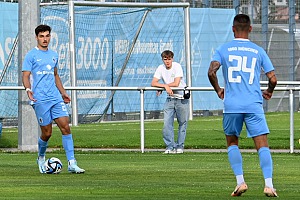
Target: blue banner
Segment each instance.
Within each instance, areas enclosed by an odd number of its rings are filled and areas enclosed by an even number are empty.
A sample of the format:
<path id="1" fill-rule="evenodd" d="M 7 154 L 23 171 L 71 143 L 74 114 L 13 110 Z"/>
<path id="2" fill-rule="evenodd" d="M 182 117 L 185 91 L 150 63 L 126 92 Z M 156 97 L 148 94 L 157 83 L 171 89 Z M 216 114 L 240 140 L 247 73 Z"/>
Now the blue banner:
<path id="1" fill-rule="evenodd" d="M 81 7 L 76 9 L 75 26 L 76 77 L 78 86 L 112 86 L 149 87 L 154 73 L 158 65 L 162 63 L 160 53 L 167 48 L 175 53 L 174 60 L 182 65 L 185 74 L 186 70 L 185 61 L 183 12 L 178 12 L 178 8 L 164 10 L 162 15 L 158 9 L 154 9 L 149 13 L 136 39 L 138 28 L 142 18 L 149 8 L 111 8 L 103 10 L 94 9 L 88 16 L 87 11 Z M 192 67 L 192 87 L 210 86 L 207 76 L 207 72 L 212 55 L 218 46 L 234 38 L 231 29 L 235 11 L 231 9 L 212 9 L 190 8 L 191 63 Z M 107 113 L 118 112 L 136 112 L 140 110 L 140 100 L 138 91 L 117 91 L 111 99 L 111 91 L 78 91 L 78 108 L 79 114 L 84 115 L 102 114 L 105 108 L 109 108 Z M 50 25 L 52 28 L 50 48 L 59 53 L 59 64 L 58 69 L 64 86 L 70 86 L 69 35 L 68 6 L 60 6 L 41 7 L 41 23 Z M 0 21 L 3 27 L 0 31 L 0 72 L 1 72 L 18 31 L 18 5 L 10 3 L 0 3 Z M 214 92 L 193 92 L 193 110 L 217 110 L 222 109 L 223 105 Z M 166 95 L 157 97 L 155 91 L 147 91 L 145 95 L 145 111 L 162 110 Z M 7 77 L 1 85 L 17 85 L 17 61 L 16 58 L 10 65 L 8 73 L 12 75 L 10 84 Z M 114 13 L 125 14 L 123 18 L 118 16 L 114 17 L 108 14 L 113 9 Z M 0 109 L 0 117 L 8 114 L 1 109 L 5 105 L 1 102 Z M 15 114 L 17 117 L 17 102 L 14 106 Z M 1 90 L 0 99 L 4 103 L 3 95 Z M 128 50 L 133 50 L 129 57 Z M 223 77 L 219 76 L 221 83 Z M 135 47 L 131 46 L 135 41 Z"/>
<path id="2" fill-rule="evenodd" d="M 0 73 L 1 75 L 7 60 L 10 53 L 18 33 L 18 3 L 6 3 L 0 2 L 0 27 L 1 25 L 0 32 Z M 0 92 L 0 118 L 8 117 L 11 118 L 17 117 L 18 111 L 18 97 L 17 95 L 18 91 L 5 90 Z M 9 69 L 6 73 L 0 86 L 13 86 L 18 85 L 18 63 L 17 52 L 15 52 L 11 60 L 9 65 Z"/>
<path id="3" fill-rule="evenodd" d="M 222 9 L 200 8 L 191 8 L 190 12 L 191 42 L 191 48 L 192 56 L 191 60 L 192 64 L 192 86 L 197 87 L 209 87 L 211 86 L 209 82 L 207 74 L 211 59 L 214 52 L 216 48 L 220 45 L 233 39 L 232 26 L 233 19 L 235 15 L 235 10 L 231 9 Z M 223 103 L 218 97 L 215 92 L 193 92 L 193 110 L 219 110 L 223 108 Z M 219 83 L 222 84 L 223 80 L 221 70 L 219 70 L 218 75 Z"/>
<path id="4" fill-rule="evenodd" d="M 2 72 L 4 66 L 8 56 L 12 48 L 15 39 L 18 33 L 18 4 L 14 3 L 6 3 L 0 2 L 0 27 L 1 25 L 0 32 L 0 72 Z M 12 66 L 16 67 L 17 62 L 14 62 Z"/>

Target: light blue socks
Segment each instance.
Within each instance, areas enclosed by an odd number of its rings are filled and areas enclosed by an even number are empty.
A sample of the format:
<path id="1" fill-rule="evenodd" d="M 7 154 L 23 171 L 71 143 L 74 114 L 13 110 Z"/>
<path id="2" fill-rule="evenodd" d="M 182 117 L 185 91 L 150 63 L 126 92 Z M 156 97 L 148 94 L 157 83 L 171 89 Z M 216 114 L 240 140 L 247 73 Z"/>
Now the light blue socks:
<path id="1" fill-rule="evenodd" d="M 262 170 L 263 175 L 265 180 L 265 186 L 272 188 L 273 188 L 273 183 L 272 179 L 273 173 L 273 164 L 271 155 L 270 150 L 268 147 L 263 147 L 259 149 L 258 152 L 260 162 L 260 166 Z"/>
<path id="2" fill-rule="evenodd" d="M 259 149 L 258 152 L 260 162 L 260 166 L 262 170 L 263 175 L 265 179 L 270 178 L 272 178 L 273 169 L 273 165 L 271 156 L 270 149 L 267 147 L 263 147 Z"/>
<path id="3" fill-rule="evenodd" d="M 43 141 L 39 136 L 38 143 L 38 156 L 41 157 L 45 157 L 46 150 L 48 145 L 48 141 Z"/>
<path id="4" fill-rule="evenodd" d="M 239 150 L 238 146 L 234 145 L 230 146 L 229 146 L 227 150 L 228 152 L 228 156 L 229 162 L 233 171 L 235 176 L 242 175 L 243 175 L 242 160 L 242 156 Z"/>
<path id="5" fill-rule="evenodd" d="M 272 178 L 273 170 L 273 165 L 270 150 L 268 147 L 263 147 L 258 150 L 258 154 L 260 162 L 260 166 L 265 180 L 265 185 L 271 188 L 273 188 Z M 237 181 L 239 185 L 243 180 L 243 179 L 242 156 L 239 150 L 239 147 L 235 145 L 231 145 L 233 146 L 228 147 L 227 152 L 228 150 L 228 157 L 230 164 L 235 176 L 237 177 Z"/>
<path id="6" fill-rule="evenodd" d="M 72 134 L 67 134 L 69 135 L 62 135 L 62 141 L 63 147 L 65 151 L 68 162 L 69 160 L 73 160 L 75 159 L 74 152 L 74 146 L 73 141 Z"/>

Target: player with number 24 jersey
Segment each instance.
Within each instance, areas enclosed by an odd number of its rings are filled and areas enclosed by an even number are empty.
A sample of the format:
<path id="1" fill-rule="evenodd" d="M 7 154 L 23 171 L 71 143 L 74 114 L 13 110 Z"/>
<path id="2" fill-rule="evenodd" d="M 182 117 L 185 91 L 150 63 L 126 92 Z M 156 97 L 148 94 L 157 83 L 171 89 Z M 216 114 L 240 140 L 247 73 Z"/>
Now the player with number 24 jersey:
<path id="1" fill-rule="evenodd" d="M 248 39 L 237 38 L 217 48 L 212 60 L 221 63 L 223 75 L 225 77 L 225 84 L 224 107 L 224 113 L 263 113 L 262 103 L 263 101 L 262 93 L 260 89 L 260 73 L 262 68 L 265 73 L 275 70 L 269 58 L 263 49 Z"/>
<path id="2" fill-rule="evenodd" d="M 247 137 L 253 139 L 258 155 L 262 172 L 264 179 L 265 185 L 263 193 L 269 197 L 278 197 L 276 190 L 273 185 L 273 163 L 267 136 L 270 133 L 264 113 L 262 104 L 263 98 L 267 100 L 271 99 L 275 88 L 277 84 L 277 80 L 273 66 L 266 52 L 261 47 L 249 41 L 249 35 L 252 30 L 251 22 L 249 16 L 244 14 L 238 14 L 234 17 L 232 29 L 234 36 L 234 40 L 219 47 L 216 51 L 212 59 L 208 72 L 208 78 L 219 98 L 224 101 L 223 122 L 223 129 L 226 137 L 228 160 L 236 178 L 236 187 L 230 196 L 240 196 L 249 189 L 244 179 L 243 160 L 241 152 L 239 148 L 239 140 L 244 124 L 247 131 Z M 267 89 L 262 92 L 260 89 L 260 74 L 262 69 L 269 80 Z M 219 84 L 217 72 L 222 65 L 223 76 L 225 83 L 225 87 L 221 88 Z"/>

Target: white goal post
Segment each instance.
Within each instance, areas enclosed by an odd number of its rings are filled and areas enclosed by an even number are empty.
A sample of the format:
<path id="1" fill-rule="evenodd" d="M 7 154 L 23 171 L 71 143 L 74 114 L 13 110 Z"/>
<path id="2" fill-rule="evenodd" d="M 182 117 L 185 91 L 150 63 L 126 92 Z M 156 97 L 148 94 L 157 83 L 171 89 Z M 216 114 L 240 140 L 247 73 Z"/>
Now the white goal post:
<path id="1" fill-rule="evenodd" d="M 69 1 L 67 6 L 51 4 L 43 7 L 41 21 L 53 27 L 52 46 L 60 55 L 59 73 L 65 86 L 108 87 L 120 86 L 141 87 L 149 87 L 156 67 L 161 63 L 160 55 L 163 50 L 170 49 L 175 53 L 174 60 L 183 66 L 187 84 L 191 87 L 191 66 L 189 14 L 189 3 L 128 3 L 81 1 Z M 107 113 L 118 112 L 130 113 L 140 111 L 140 100 L 130 91 L 112 91 L 72 90 L 72 125 L 78 125 L 78 117 L 95 115 L 101 117 Z M 148 92 L 145 96 L 145 110 L 162 110 L 164 98 L 157 99 L 154 92 Z M 70 30 L 66 39 L 66 26 Z M 192 115 L 192 103 L 189 111 Z M 67 10 L 68 20 L 65 21 Z"/>

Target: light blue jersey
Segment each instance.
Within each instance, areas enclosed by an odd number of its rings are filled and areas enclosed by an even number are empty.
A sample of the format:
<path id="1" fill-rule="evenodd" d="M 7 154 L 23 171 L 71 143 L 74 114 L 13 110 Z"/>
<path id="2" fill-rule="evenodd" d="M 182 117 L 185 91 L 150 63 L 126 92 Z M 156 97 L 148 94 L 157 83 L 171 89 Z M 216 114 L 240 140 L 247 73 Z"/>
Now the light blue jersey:
<path id="1" fill-rule="evenodd" d="M 260 78 L 261 68 L 266 73 L 275 70 L 266 52 L 259 46 L 247 39 L 234 39 L 234 40 L 223 45 L 218 48 L 213 56 L 212 61 L 218 61 L 221 65 L 225 83 L 224 109 L 224 113 L 264 113 L 262 105 L 263 100 L 262 93 L 260 89 Z"/>
<path id="2" fill-rule="evenodd" d="M 63 100 L 59 91 L 55 83 L 54 70 L 57 66 L 58 60 L 58 54 L 50 49 L 46 51 L 40 50 L 36 47 L 29 51 L 25 57 L 22 68 L 22 71 L 30 71 L 32 75 L 32 86 L 33 96 L 37 101 L 31 103 L 38 104 L 42 104 L 48 102 L 57 103 Z"/>

